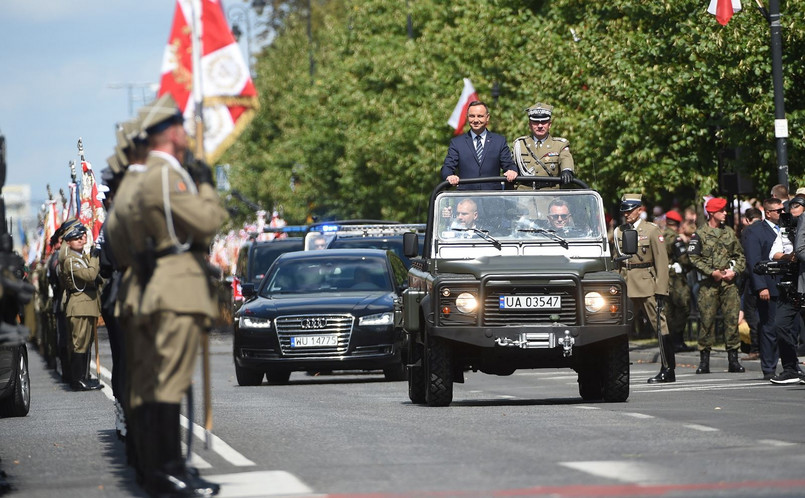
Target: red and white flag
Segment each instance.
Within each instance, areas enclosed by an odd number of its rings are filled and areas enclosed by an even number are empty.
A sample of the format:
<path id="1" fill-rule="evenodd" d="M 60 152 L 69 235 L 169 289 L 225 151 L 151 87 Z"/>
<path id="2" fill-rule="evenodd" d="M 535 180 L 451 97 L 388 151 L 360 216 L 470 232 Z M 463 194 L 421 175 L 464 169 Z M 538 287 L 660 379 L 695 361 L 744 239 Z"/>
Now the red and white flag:
<path id="1" fill-rule="evenodd" d="M 454 128 L 454 135 L 460 135 L 463 131 L 467 118 L 467 112 L 470 103 L 479 99 L 476 91 L 468 78 L 463 78 L 464 86 L 458 102 L 447 124 Z"/>
<path id="2" fill-rule="evenodd" d="M 227 24 L 220 1 L 216 0 L 177 0 L 173 23 L 168 43 L 163 55 L 161 85 L 157 96 L 169 93 L 173 96 L 185 116 L 186 129 L 192 140 L 195 136 L 194 116 L 195 106 L 193 87 L 194 79 L 201 82 L 204 129 L 203 143 L 207 162 L 213 164 L 235 140 L 253 118 L 259 106 L 258 96 L 246 63 L 238 45 Z M 201 42 L 201 75 L 194 78 L 192 50 L 194 25 L 199 30 Z M 201 22 L 193 23 L 195 13 Z"/>
<path id="3" fill-rule="evenodd" d="M 91 247 L 98 238 L 100 231 L 105 220 L 105 210 L 102 202 L 103 196 L 99 191 L 91 165 L 87 160 L 81 161 L 82 172 L 79 220 L 88 229 L 88 237 L 87 246 Z"/>
<path id="4" fill-rule="evenodd" d="M 709 14 L 715 15 L 717 20 L 722 26 L 727 24 L 735 12 L 742 10 L 741 0 L 711 0 L 707 10 Z"/>

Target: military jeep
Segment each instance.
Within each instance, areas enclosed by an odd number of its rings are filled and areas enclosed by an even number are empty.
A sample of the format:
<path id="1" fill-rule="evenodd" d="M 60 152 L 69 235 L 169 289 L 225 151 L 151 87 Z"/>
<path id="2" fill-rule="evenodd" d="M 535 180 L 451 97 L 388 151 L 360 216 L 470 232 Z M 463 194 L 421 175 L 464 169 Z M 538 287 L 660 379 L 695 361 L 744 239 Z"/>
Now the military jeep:
<path id="1" fill-rule="evenodd" d="M 413 260 L 401 305 L 402 325 L 408 336 L 408 384 L 410 401 L 431 406 L 447 406 L 452 402 L 454 382 L 463 383 L 465 370 L 507 376 L 519 369 L 550 368 L 571 368 L 577 372 L 579 395 L 585 400 L 626 401 L 629 395 L 629 361 L 628 334 L 631 317 L 625 283 L 617 272 L 608 241 L 603 204 L 600 195 L 578 179 L 559 189 L 560 178 L 524 177 L 514 180 L 528 189 L 500 190 L 456 190 L 444 181 L 431 194 L 423 254 L 418 254 L 418 234 L 410 233 L 404 235 L 404 251 Z M 553 204 L 562 204 L 572 214 L 559 229 L 548 216 Z M 625 255 L 636 251 L 636 233 L 627 229 L 619 250 Z M 494 181 L 500 185 L 501 177 L 460 180 L 459 185 Z M 474 223 L 467 223 L 467 216 L 475 207 Z"/>

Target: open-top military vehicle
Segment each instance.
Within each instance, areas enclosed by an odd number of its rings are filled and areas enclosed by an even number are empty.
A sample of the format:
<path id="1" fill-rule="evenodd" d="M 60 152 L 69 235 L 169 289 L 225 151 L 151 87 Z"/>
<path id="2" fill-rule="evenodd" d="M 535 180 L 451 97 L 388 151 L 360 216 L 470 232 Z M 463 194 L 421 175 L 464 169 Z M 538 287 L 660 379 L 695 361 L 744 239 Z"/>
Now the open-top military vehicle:
<path id="1" fill-rule="evenodd" d="M 408 379 L 410 401 L 441 407 L 452 403 L 454 382 L 464 383 L 464 372 L 470 370 L 499 375 L 510 375 L 518 369 L 551 368 L 571 368 L 578 373 L 579 393 L 584 400 L 625 401 L 629 395 L 629 361 L 628 338 L 631 317 L 625 282 L 617 272 L 609 244 L 602 197 L 578 179 L 558 190 L 560 178 L 520 177 L 514 182 L 530 186 L 524 190 L 455 190 L 446 181 L 435 187 L 430 200 L 423 254 L 418 254 L 418 234 L 405 233 L 404 249 L 413 262 L 402 301 L 402 321 L 409 340 Z M 622 241 L 618 241 L 622 255 L 636 252 L 636 231 L 626 230 Z M 557 204 L 572 214 L 559 229 L 548 215 Z M 499 183 L 501 178 L 462 179 L 459 185 L 494 181 Z"/>

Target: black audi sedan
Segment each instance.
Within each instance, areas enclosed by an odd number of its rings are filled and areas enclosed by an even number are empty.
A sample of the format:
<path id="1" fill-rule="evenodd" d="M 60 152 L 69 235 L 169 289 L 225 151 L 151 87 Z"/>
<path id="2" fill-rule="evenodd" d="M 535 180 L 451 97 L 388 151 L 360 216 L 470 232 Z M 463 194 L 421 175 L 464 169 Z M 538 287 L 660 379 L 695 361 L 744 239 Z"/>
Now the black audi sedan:
<path id="1" fill-rule="evenodd" d="M 240 386 L 261 385 L 264 374 L 270 384 L 288 383 L 292 371 L 363 370 L 382 370 L 387 380 L 404 380 L 405 374 L 404 334 L 399 325 L 401 321 L 395 306 L 407 281 L 407 267 L 394 252 L 376 249 L 329 249 L 323 250 L 285 253 L 276 259 L 257 288 L 247 282 L 243 287 L 245 301 L 234 317 L 234 356 L 236 376 Z"/>

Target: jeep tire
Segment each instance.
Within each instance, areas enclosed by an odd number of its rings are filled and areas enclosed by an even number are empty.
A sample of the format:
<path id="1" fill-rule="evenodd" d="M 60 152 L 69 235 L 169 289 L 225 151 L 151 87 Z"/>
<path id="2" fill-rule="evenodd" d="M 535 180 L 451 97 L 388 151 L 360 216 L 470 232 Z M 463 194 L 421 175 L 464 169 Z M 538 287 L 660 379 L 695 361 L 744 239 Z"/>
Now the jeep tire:
<path id="1" fill-rule="evenodd" d="M 453 362 L 452 347 L 446 340 L 436 337 L 428 337 L 425 352 L 424 364 L 427 382 L 426 400 L 427 406 L 447 406 L 452 402 L 453 392 Z"/>

